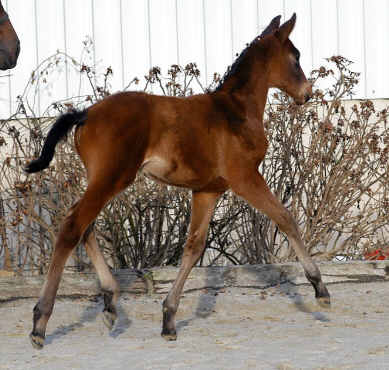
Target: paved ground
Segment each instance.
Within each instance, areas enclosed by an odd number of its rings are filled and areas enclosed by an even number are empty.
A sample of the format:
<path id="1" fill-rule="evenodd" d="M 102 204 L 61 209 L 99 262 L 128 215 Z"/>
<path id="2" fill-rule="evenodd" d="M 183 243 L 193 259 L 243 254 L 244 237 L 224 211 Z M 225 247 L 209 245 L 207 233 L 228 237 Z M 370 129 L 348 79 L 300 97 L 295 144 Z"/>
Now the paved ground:
<path id="1" fill-rule="evenodd" d="M 287 283 L 265 289 L 251 288 L 225 288 L 218 290 L 208 289 L 186 293 L 182 299 L 178 319 L 178 341 L 166 342 L 160 337 L 161 307 L 163 296 L 125 295 L 120 300 L 120 319 L 112 332 L 108 333 L 102 322 L 100 315 L 103 303 L 98 299 L 58 299 L 49 325 L 44 349 L 40 351 L 33 349 L 27 336 L 31 329 L 31 311 L 36 299 L 22 299 L 0 304 L 0 369 L 210 369 L 389 369 L 389 281 L 364 283 L 342 283 L 329 285 L 333 303 L 331 311 L 323 311 L 316 305 L 311 286 L 297 286 Z"/>

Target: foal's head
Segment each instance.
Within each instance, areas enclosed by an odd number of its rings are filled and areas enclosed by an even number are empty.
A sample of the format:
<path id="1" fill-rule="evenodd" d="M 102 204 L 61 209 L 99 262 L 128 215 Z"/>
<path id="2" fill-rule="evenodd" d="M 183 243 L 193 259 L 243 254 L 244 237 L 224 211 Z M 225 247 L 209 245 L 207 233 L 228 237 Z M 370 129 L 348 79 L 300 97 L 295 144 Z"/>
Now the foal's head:
<path id="1" fill-rule="evenodd" d="M 292 97 L 297 104 L 303 104 L 309 100 L 312 95 L 312 85 L 307 80 L 299 62 L 300 53 L 289 39 L 289 37 L 296 23 L 296 16 L 294 13 L 290 20 L 279 26 L 280 17 L 275 17 L 262 34 L 263 41 L 270 43 L 271 49 L 271 53 L 269 73 L 269 83 L 270 87 L 275 87 L 284 91 Z"/>
<path id="2" fill-rule="evenodd" d="M 5 70 L 10 69 L 15 67 L 19 55 L 20 49 L 20 43 L 17 35 L 8 17 L 8 15 L 5 11 L 0 0 L 0 69 Z"/>

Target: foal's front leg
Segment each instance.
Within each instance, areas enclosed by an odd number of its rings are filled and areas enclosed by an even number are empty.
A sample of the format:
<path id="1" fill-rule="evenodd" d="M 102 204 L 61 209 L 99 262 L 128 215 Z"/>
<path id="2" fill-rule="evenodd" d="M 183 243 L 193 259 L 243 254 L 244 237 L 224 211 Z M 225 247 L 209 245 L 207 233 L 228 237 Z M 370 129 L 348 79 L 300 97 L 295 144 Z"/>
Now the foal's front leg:
<path id="1" fill-rule="evenodd" d="M 316 300 L 322 307 L 330 307 L 330 295 L 325 285 L 322 280 L 320 271 L 306 250 L 303 242 L 296 222 L 290 213 L 271 192 L 262 176 L 256 170 L 249 172 L 249 171 L 242 173 L 231 181 L 232 190 L 237 194 L 249 202 L 253 206 L 264 213 L 274 221 L 287 236 L 299 260 L 303 267 L 306 277 L 314 287 Z"/>
<path id="2" fill-rule="evenodd" d="M 176 340 L 176 332 L 175 317 L 178 307 L 181 293 L 185 282 L 191 270 L 202 254 L 205 247 L 205 243 L 209 224 L 216 203 L 220 195 L 219 193 L 214 193 L 194 192 L 192 195 L 192 200 L 191 221 L 188 236 L 184 248 L 181 266 L 177 277 L 167 297 L 163 303 L 163 325 L 161 335 L 167 340 Z"/>

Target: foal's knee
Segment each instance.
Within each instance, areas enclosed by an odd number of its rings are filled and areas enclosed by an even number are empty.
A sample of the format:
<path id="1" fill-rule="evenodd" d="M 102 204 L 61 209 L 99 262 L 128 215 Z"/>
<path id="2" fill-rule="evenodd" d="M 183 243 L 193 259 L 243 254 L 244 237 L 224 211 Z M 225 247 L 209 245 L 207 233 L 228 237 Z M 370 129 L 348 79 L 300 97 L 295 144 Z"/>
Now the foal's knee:
<path id="1" fill-rule="evenodd" d="M 291 213 L 286 209 L 284 209 L 280 212 L 278 220 L 276 222 L 281 230 L 289 236 L 299 240 L 300 237 L 300 232 L 297 224 L 294 218 Z"/>
<path id="2" fill-rule="evenodd" d="M 201 232 L 197 231 L 189 235 L 185 245 L 184 252 L 184 256 L 192 257 L 193 258 L 197 258 L 201 256 L 205 242 L 205 237 Z"/>

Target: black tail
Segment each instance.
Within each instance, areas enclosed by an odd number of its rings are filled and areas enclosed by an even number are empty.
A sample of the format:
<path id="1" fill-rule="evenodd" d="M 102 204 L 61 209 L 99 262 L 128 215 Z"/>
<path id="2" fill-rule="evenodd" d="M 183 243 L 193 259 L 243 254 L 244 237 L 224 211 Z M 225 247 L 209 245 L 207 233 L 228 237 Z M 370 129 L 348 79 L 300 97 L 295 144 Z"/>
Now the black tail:
<path id="1" fill-rule="evenodd" d="M 48 167 L 54 155 L 56 145 L 71 129 L 74 125 L 78 125 L 82 124 L 86 121 L 87 115 L 87 110 L 79 111 L 74 110 L 74 111 L 69 112 L 62 115 L 58 118 L 51 128 L 47 136 L 45 141 L 41 152 L 40 157 L 32 161 L 24 168 L 27 173 L 32 173 L 40 171 Z"/>

